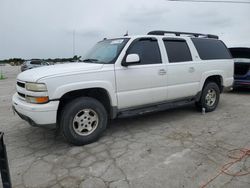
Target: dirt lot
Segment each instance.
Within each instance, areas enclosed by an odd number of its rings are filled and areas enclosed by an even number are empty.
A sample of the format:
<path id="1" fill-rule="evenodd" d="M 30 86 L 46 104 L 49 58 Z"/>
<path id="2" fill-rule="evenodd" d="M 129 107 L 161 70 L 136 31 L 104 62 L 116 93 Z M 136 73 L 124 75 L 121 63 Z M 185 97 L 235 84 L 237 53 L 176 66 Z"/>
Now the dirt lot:
<path id="1" fill-rule="evenodd" d="M 0 81 L 0 129 L 5 132 L 5 137 L 9 158 L 12 181 L 14 187 L 70 187 L 95 188 L 112 187 L 125 188 L 129 187 L 138 188 L 159 188 L 192 188 L 199 187 L 217 174 L 222 165 L 230 161 L 227 155 L 231 149 L 246 147 L 250 149 L 250 90 L 226 93 L 222 95 L 218 109 L 214 112 L 203 115 L 197 112 L 193 106 L 189 106 L 182 108 L 135 118 L 115 120 L 98 142 L 80 147 L 75 147 L 68 144 L 52 130 L 32 127 L 11 112 L 11 97 L 15 90 L 15 77 L 19 71 L 19 67 L 3 66 L 3 72 L 8 78 Z M 233 177 L 222 174 L 213 181 L 206 187 L 245 188 L 250 188 L 250 175 L 238 177 Z M 250 167 L 250 157 L 232 167 L 234 171 Z"/>

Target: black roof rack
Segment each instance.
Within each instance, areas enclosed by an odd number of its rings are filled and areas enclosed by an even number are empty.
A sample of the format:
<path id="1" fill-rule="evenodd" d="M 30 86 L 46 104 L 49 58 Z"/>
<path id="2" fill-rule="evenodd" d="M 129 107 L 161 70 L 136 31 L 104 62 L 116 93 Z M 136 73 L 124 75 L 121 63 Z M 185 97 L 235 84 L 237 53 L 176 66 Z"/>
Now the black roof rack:
<path id="1" fill-rule="evenodd" d="M 211 38 L 215 39 L 219 39 L 220 38 L 216 35 L 208 34 L 195 33 L 187 32 L 183 32 L 167 31 L 158 30 L 156 31 L 152 31 L 147 34 L 150 35 L 160 35 L 171 34 L 175 34 L 176 36 L 185 35 L 190 35 L 196 37 Z"/>

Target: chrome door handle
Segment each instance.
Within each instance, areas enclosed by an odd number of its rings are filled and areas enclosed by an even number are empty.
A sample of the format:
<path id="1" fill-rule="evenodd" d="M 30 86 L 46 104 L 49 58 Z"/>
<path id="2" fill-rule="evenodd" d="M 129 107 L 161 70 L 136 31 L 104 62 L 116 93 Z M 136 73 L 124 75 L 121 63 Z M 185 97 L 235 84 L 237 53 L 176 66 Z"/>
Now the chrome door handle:
<path id="1" fill-rule="evenodd" d="M 164 69 L 160 69 L 158 73 L 160 75 L 165 75 L 166 74 L 166 70 Z"/>
<path id="2" fill-rule="evenodd" d="M 193 67 L 189 67 L 189 72 L 191 73 L 195 71 L 195 68 Z"/>

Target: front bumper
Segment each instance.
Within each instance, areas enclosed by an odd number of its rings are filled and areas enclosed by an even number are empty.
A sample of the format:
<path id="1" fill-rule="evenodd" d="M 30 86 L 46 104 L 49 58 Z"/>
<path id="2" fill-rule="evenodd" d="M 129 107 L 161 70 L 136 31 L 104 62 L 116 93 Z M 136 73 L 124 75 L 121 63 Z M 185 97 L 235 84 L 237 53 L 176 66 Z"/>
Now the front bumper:
<path id="1" fill-rule="evenodd" d="M 33 126 L 49 126 L 56 125 L 57 114 L 58 104 L 59 106 L 59 101 L 50 101 L 49 103 L 43 104 L 34 104 L 28 103 L 25 101 L 19 98 L 17 93 L 15 93 L 12 98 L 12 102 L 13 110 L 23 119 Z"/>

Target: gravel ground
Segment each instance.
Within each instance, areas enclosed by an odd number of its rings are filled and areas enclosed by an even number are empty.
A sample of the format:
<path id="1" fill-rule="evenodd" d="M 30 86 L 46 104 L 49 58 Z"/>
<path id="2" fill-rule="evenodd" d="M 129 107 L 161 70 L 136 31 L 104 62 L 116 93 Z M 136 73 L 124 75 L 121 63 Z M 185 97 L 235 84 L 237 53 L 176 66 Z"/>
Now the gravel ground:
<path id="1" fill-rule="evenodd" d="M 148 115 L 147 116 L 115 120 L 111 124 L 100 140 L 92 144 L 80 147 L 70 145 L 57 135 L 55 130 L 42 128 L 31 127 L 11 111 L 11 98 L 15 90 L 15 78 L 21 67 L 2 66 L 2 71 L 8 79 L 0 80 L 0 129 L 5 132 L 5 138 L 8 154 L 13 187 L 61 187 L 102 188 L 107 187 L 116 188 L 159 188 L 192 188 L 199 187 L 218 173 L 221 166 L 230 161 L 227 155 L 230 150 L 243 147 L 250 148 L 250 90 L 235 91 L 223 94 L 217 111 L 203 115 L 197 112 L 193 106 L 186 107 Z M 238 177 L 233 177 L 222 174 L 213 181 L 206 187 L 241 188 L 250 188 L 250 175 Z M 250 157 L 232 166 L 233 171 L 250 167 Z"/>

